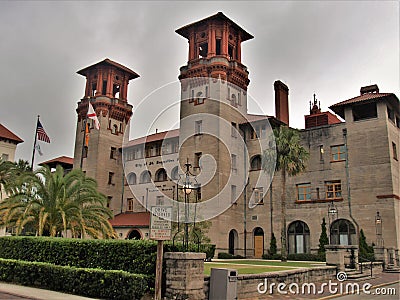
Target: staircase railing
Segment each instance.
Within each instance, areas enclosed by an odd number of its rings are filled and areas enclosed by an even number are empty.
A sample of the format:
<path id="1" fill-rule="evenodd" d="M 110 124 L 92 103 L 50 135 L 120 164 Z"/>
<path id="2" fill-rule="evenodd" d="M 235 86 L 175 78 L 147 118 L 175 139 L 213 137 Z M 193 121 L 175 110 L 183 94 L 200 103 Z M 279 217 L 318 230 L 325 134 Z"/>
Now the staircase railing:
<path id="1" fill-rule="evenodd" d="M 361 274 L 363 273 L 363 270 L 364 262 L 368 262 L 368 263 L 370 267 L 370 275 L 372 278 L 373 274 L 373 261 L 370 260 L 366 258 L 362 257 L 359 256 L 358 258 L 358 262 L 357 264 L 359 265 L 359 269 Z"/>

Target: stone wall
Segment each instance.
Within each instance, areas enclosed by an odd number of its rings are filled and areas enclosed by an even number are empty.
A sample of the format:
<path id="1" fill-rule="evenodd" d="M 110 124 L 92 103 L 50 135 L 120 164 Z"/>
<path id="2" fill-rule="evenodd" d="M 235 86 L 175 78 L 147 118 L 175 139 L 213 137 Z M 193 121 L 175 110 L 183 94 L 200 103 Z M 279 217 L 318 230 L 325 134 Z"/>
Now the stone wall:
<path id="1" fill-rule="evenodd" d="M 328 281 L 330 279 L 335 279 L 336 277 L 337 268 L 333 266 L 326 266 L 322 267 L 318 267 L 310 269 L 300 269 L 276 272 L 269 272 L 264 274 L 244 275 L 237 276 L 237 299 L 268 299 L 272 297 L 268 292 L 264 294 L 260 294 L 257 289 L 259 284 L 263 283 L 267 280 L 268 285 L 275 284 L 284 283 L 288 285 L 291 283 L 312 283 L 324 281 Z M 204 279 L 204 283 L 205 299 L 208 299 L 208 295 L 210 279 L 208 275 Z M 276 293 L 276 288 L 274 290 Z"/>
<path id="2" fill-rule="evenodd" d="M 164 254 L 166 266 L 166 291 L 165 295 L 166 299 L 183 299 L 200 300 L 204 299 L 204 260 L 206 257 L 205 253 L 177 252 L 168 252 Z"/>

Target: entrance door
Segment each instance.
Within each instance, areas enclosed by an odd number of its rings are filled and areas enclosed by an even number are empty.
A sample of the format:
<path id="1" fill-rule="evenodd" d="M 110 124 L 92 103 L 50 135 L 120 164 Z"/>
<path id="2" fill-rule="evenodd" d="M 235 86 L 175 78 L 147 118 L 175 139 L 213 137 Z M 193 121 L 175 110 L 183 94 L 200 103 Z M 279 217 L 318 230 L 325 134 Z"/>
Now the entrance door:
<path id="1" fill-rule="evenodd" d="M 254 229 L 254 257 L 257 258 L 262 258 L 262 256 L 264 252 L 264 232 L 262 228 L 258 227 Z"/>

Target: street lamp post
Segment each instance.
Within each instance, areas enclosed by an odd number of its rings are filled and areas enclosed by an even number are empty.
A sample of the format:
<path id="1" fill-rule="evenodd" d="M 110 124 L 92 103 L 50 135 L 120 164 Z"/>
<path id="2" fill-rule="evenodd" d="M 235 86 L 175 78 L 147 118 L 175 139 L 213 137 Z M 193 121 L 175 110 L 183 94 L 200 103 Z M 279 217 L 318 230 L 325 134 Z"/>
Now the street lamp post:
<path id="1" fill-rule="evenodd" d="M 329 231 L 329 244 L 332 244 L 331 229 L 331 225 L 336 218 L 337 218 L 337 214 L 338 212 L 336 206 L 335 206 L 333 201 L 331 201 L 331 202 L 328 206 L 328 213 Z"/>
<path id="2" fill-rule="evenodd" d="M 376 234 L 376 238 L 377 246 L 379 247 L 383 247 L 382 229 L 382 218 L 380 215 L 379 211 L 378 211 L 375 217 Z"/>

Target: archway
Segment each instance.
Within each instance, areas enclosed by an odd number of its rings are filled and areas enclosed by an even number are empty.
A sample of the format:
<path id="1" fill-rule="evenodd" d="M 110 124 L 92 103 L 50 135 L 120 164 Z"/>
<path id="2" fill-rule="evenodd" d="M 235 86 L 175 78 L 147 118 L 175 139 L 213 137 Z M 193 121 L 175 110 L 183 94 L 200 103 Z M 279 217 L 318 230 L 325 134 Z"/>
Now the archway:
<path id="1" fill-rule="evenodd" d="M 229 254 L 235 255 L 235 249 L 239 248 L 238 247 L 238 234 L 236 230 L 234 229 L 232 229 L 229 233 Z"/>
<path id="2" fill-rule="evenodd" d="M 288 228 L 288 249 L 289 254 L 302 253 L 310 253 L 310 233 L 309 228 L 307 224 L 301 221 L 295 221 L 290 224 Z"/>
<path id="3" fill-rule="evenodd" d="M 256 227 L 253 232 L 254 240 L 254 257 L 257 258 L 262 258 L 262 256 L 264 253 L 264 232 L 262 228 L 260 227 Z"/>
<path id="4" fill-rule="evenodd" d="M 128 236 L 128 239 L 132 239 L 139 240 L 142 238 L 140 232 L 137 230 L 135 229 L 131 231 Z"/>
<path id="5" fill-rule="evenodd" d="M 331 244 L 338 245 L 353 245 L 357 244 L 356 237 L 356 231 L 354 226 L 349 220 L 345 219 L 339 219 L 335 221 L 331 224 L 330 230 Z"/>

